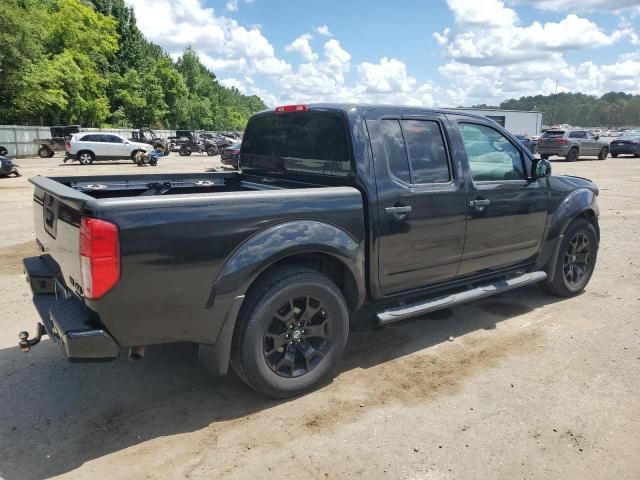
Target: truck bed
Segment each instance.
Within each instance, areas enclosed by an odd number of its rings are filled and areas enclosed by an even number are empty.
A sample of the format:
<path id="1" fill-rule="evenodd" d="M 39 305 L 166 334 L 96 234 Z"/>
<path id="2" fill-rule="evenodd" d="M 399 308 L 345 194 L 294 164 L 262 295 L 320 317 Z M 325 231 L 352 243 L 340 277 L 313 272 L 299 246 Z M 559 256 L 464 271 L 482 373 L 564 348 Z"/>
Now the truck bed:
<path id="1" fill-rule="evenodd" d="M 282 189 L 311 188 L 317 188 L 321 185 L 272 178 L 244 175 L 239 172 L 211 172 L 199 174 L 174 174 L 138 175 L 118 175 L 83 177 L 85 176 L 61 177 L 35 177 L 32 183 L 36 185 L 44 178 L 51 181 L 56 182 L 95 199 L 145 196 L 233 192 Z"/>
<path id="2" fill-rule="evenodd" d="M 328 186 L 281 179 L 246 175 L 239 172 L 217 172 L 197 174 L 162 174 L 154 175 L 71 177 L 34 177 L 34 220 L 37 240 L 52 269 L 59 272 L 60 283 L 89 309 L 97 328 L 104 328 L 123 346 L 181 341 L 215 343 L 230 300 L 228 293 L 251 279 L 253 272 L 246 269 L 260 268 L 272 249 L 288 245 L 295 249 L 312 241 L 320 244 L 317 249 L 336 250 L 338 244 L 364 245 L 364 207 L 361 191 L 349 186 Z M 118 225 L 121 275 L 116 286 L 98 301 L 84 300 L 82 293 L 79 250 L 80 219 L 84 216 L 102 219 Z M 364 264 L 360 251 L 353 247 L 354 260 Z M 338 231 L 347 232 L 348 239 L 339 236 Z"/>

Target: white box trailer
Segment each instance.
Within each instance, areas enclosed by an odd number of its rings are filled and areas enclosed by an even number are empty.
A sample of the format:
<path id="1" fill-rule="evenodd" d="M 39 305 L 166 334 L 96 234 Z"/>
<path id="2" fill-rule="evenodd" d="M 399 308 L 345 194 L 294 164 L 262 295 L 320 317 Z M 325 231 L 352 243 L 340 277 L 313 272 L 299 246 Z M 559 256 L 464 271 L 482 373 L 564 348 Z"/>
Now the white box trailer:
<path id="1" fill-rule="evenodd" d="M 513 134 L 524 135 L 530 137 L 534 135 L 540 135 L 542 132 L 542 124 L 543 112 L 537 111 L 526 111 L 510 110 L 488 109 L 462 108 L 456 108 L 451 110 L 466 112 L 470 112 L 485 116 L 495 121 L 504 127 Z"/>

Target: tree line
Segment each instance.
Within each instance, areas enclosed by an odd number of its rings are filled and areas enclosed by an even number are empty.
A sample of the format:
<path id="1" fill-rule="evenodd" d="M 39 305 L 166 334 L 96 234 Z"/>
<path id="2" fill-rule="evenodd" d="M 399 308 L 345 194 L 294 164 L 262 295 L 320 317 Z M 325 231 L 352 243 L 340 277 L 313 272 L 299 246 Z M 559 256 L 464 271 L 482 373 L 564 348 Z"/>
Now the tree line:
<path id="1" fill-rule="evenodd" d="M 88 127 L 128 127 L 149 126 L 174 129 L 242 130 L 253 113 L 267 107 L 259 97 L 242 95 L 236 88 L 226 88 L 217 81 L 216 76 L 205 68 L 194 51 L 188 47 L 176 62 L 159 46 L 146 40 L 137 26 L 134 11 L 121 0 L 1 0 L 0 8 L 0 124 L 81 124 Z"/>
<path id="2" fill-rule="evenodd" d="M 520 110 L 534 110 L 544 112 L 543 121 L 545 125 L 566 123 L 574 126 L 591 127 L 607 127 L 640 126 L 640 95 L 634 95 L 621 92 L 609 92 L 599 97 L 580 93 L 559 93 L 556 98 L 554 107 L 554 95 L 542 95 L 521 97 L 520 99 L 510 99 L 493 108 Z M 488 105 L 479 106 L 484 108 Z"/>

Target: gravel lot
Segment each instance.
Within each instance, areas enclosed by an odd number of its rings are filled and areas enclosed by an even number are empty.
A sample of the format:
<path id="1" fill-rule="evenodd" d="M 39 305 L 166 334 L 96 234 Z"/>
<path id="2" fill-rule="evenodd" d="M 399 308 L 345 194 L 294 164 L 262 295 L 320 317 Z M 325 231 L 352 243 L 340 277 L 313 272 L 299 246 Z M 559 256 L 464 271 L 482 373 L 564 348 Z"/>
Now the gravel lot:
<path id="1" fill-rule="evenodd" d="M 158 168 L 144 170 L 129 162 L 96 164 L 88 167 L 62 163 L 61 157 L 21 159 L 23 178 L 0 178 L 0 292 L 0 476 L 5 479 L 84 478 L 303 478 L 476 479 L 556 478 L 571 479 L 640 479 L 640 326 L 640 263 L 637 246 L 640 235 L 640 159 L 620 158 L 603 161 L 553 162 L 554 171 L 593 178 L 600 186 L 602 240 L 598 267 L 584 295 L 561 301 L 531 287 L 378 330 L 353 330 L 336 378 L 318 391 L 284 402 L 264 399 L 251 392 L 234 375 L 212 380 L 197 362 L 192 345 L 168 345 L 148 348 L 145 360 L 134 364 L 123 358 L 111 364 L 70 365 L 48 338 L 26 355 L 17 348 L 17 333 L 25 328 L 33 332 L 37 316 L 21 271 L 21 257 L 35 253 L 32 223 L 30 175 L 46 175 L 201 171 L 217 161 L 209 156 L 161 158 Z"/>

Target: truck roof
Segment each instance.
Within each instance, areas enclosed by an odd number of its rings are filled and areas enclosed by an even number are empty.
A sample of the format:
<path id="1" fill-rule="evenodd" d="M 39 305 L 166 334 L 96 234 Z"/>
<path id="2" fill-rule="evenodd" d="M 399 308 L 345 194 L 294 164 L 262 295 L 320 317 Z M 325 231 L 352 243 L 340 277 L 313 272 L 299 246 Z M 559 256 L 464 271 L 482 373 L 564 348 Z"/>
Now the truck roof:
<path id="1" fill-rule="evenodd" d="M 371 110 L 383 110 L 396 111 L 401 110 L 424 114 L 453 114 L 463 116 L 467 116 L 486 120 L 487 117 L 478 113 L 469 112 L 451 108 L 421 107 L 415 106 L 380 104 L 342 103 L 310 103 L 304 105 L 310 110 L 329 110 L 345 112 L 353 110 L 364 112 Z M 275 112 L 275 108 L 264 110 L 258 113 Z"/>

